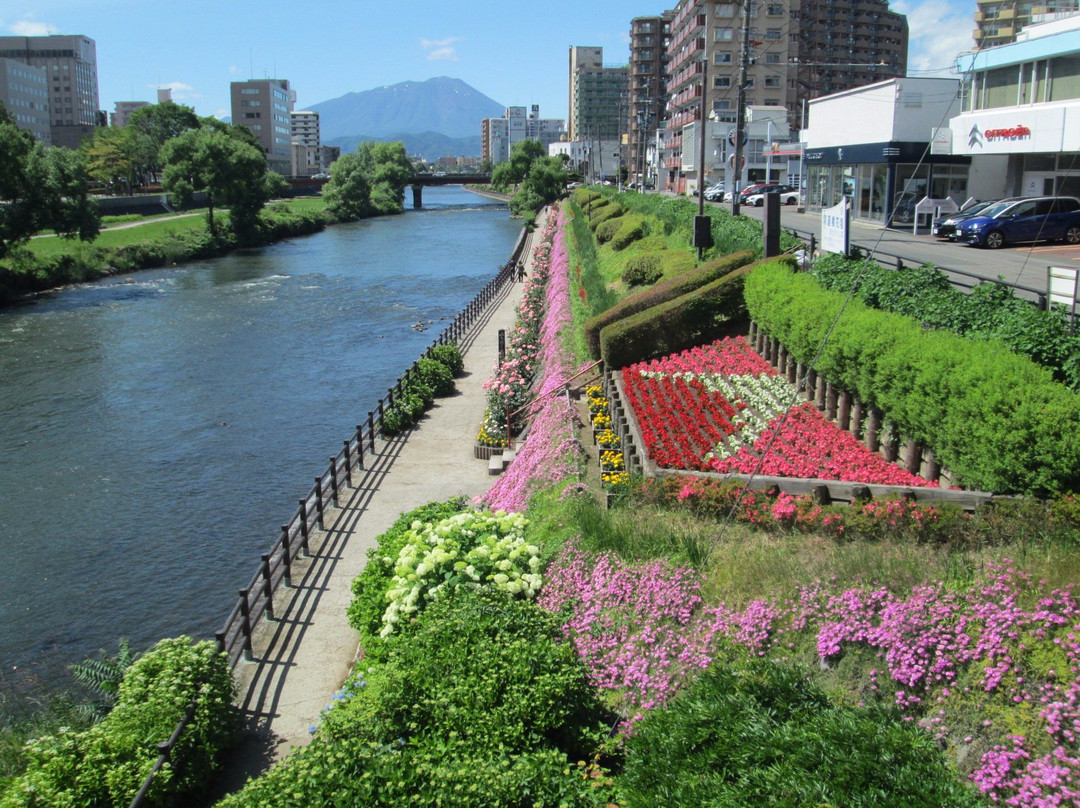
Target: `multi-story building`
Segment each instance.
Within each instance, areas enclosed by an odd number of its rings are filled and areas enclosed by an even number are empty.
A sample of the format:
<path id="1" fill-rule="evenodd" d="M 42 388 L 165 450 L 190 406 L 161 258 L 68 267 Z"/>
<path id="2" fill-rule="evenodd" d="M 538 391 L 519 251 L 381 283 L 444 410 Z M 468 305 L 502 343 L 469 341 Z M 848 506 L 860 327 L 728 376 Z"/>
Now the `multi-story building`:
<path id="1" fill-rule="evenodd" d="M 286 177 L 292 170 L 292 141 L 291 114 L 295 101 L 295 91 L 291 90 L 286 79 L 262 79 L 230 83 L 232 120 L 234 124 L 243 125 L 251 130 L 264 153 L 270 169 Z"/>
<path id="2" fill-rule="evenodd" d="M 47 145 L 51 145 L 47 72 L 45 68 L 37 68 L 8 58 L 0 58 L 0 102 L 14 118 L 17 127 L 29 132 L 39 141 Z"/>
<path id="3" fill-rule="evenodd" d="M 627 145 L 626 150 L 630 176 L 647 186 L 652 184 L 651 179 L 655 174 L 656 144 L 663 117 L 668 71 L 668 57 L 667 46 L 670 35 L 670 22 L 674 12 L 666 11 L 660 16 L 635 18 L 631 21 L 630 40 L 630 78 Z"/>
<path id="4" fill-rule="evenodd" d="M 603 61 L 603 49 L 599 47 L 583 46 L 572 46 L 569 50 L 569 78 L 568 119 L 570 124 L 568 132 L 570 140 L 583 141 L 589 139 L 616 140 L 625 132 L 629 103 L 628 92 L 629 66 L 604 66 Z"/>
<path id="5" fill-rule="evenodd" d="M 110 116 L 110 125 L 114 127 L 123 127 L 127 125 L 133 112 L 142 107 L 149 106 L 149 102 L 143 101 L 116 101 L 114 111 Z"/>
<path id="6" fill-rule="evenodd" d="M 976 27 L 973 32 L 973 37 L 976 48 L 992 47 L 1016 41 L 1021 30 L 1033 23 L 1049 21 L 1062 15 L 1071 14 L 1080 10 L 1080 0 L 1051 0 L 1041 3 L 1024 2 L 1019 3 L 1014 0 L 977 0 L 977 9 L 975 14 Z"/>
<path id="7" fill-rule="evenodd" d="M 507 107 L 503 118 L 486 118 L 482 120 L 482 160 L 487 161 L 494 165 L 508 160 L 514 144 L 527 139 L 538 140 L 547 151 L 549 144 L 565 139 L 566 135 L 565 125 L 562 119 L 540 119 L 538 105 L 532 105 L 528 112 L 526 106 Z"/>
<path id="8" fill-rule="evenodd" d="M 311 176 L 322 172 L 319 112 L 305 111 L 291 111 L 291 133 L 293 162 L 290 173 L 294 176 Z"/>
<path id="9" fill-rule="evenodd" d="M 105 124 L 106 114 L 99 110 L 99 100 L 95 41 L 82 35 L 51 35 L 38 37 L 0 36 L 0 57 L 46 70 L 48 78 L 50 132 L 53 145 L 74 148 L 97 127 Z"/>
<path id="10" fill-rule="evenodd" d="M 1080 194 L 1080 67 L 1080 14 L 1066 18 L 1027 26 L 1015 42 L 957 57 L 957 70 L 964 73 L 963 111 L 950 121 L 952 153 L 972 156 L 973 194 L 981 199 L 1013 195 Z"/>

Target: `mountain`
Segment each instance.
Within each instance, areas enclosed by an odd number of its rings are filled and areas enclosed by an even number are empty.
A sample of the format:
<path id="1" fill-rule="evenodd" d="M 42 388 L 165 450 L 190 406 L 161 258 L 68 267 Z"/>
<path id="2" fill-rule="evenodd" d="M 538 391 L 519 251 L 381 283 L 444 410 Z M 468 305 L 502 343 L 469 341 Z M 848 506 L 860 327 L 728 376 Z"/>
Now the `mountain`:
<path id="1" fill-rule="evenodd" d="M 343 155 L 355 151 L 359 144 L 366 141 L 402 142 L 408 155 L 426 158 L 432 161 L 448 155 L 470 157 L 480 157 L 482 149 L 482 139 L 480 134 L 468 137 L 454 138 L 436 132 L 396 133 L 383 136 L 355 135 L 339 137 L 323 142 L 327 145 L 340 147 Z"/>
<path id="2" fill-rule="evenodd" d="M 320 129 L 323 142 L 338 145 L 335 141 L 344 138 L 398 140 L 405 134 L 437 133 L 448 138 L 479 138 L 482 118 L 502 117 L 506 108 L 457 78 L 440 77 L 421 82 L 407 81 L 366 91 L 351 93 L 307 107 L 320 114 Z"/>

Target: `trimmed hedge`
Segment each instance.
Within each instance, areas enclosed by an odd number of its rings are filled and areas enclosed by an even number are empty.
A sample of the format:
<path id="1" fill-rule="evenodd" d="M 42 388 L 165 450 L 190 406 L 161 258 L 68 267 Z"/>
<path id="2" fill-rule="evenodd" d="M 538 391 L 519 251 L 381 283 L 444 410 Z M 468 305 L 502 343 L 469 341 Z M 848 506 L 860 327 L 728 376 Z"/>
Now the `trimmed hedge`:
<path id="1" fill-rule="evenodd" d="M 663 271 L 661 264 L 662 253 L 652 252 L 630 257 L 627 262 L 620 279 L 629 286 L 653 284 L 662 277 Z"/>
<path id="2" fill-rule="evenodd" d="M 697 263 L 695 255 L 689 251 L 677 250 L 670 250 L 662 254 L 661 263 L 662 272 L 664 276 L 670 276 L 683 273 L 693 269 Z"/>
<path id="3" fill-rule="evenodd" d="M 838 318 L 846 296 L 825 290 L 810 277 L 781 266 L 760 267 L 746 282 L 745 297 L 750 316 L 786 347 L 797 360 L 808 364 L 821 349 L 813 368 L 834 383 L 884 412 L 906 438 L 914 439 L 933 449 L 936 459 L 951 471 L 958 485 L 999 493 L 1046 494 L 1080 489 L 1080 397 L 1054 381 L 1049 371 L 993 342 L 972 341 L 944 331 L 926 331 L 912 318 L 870 309 L 854 299 Z"/>
<path id="4" fill-rule="evenodd" d="M 598 244 L 603 244 L 611 241 L 621 228 L 623 219 L 620 215 L 600 222 L 594 229 L 595 234 L 595 238 Z"/>
<path id="5" fill-rule="evenodd" d="M 753 252 L 741 251 L 701 265 L 694 270 L 660 282 L 651 288 L 629 297 L 585 322 L 583 328 L 587 347 L 593 359 L 600 359 L 600 331 L 610 323 L 678 297 L 710 282 L 753 260 Z"/>
<path id="6" fill-rule="evenodd" d="M 595 232 L 599 225 L 610 219 L 622 216 L 625 212 L 624 208 L 616 202 L 610 201 L 600 205 L 595 205 L 588 209 L 587 212 L 589 219 L 590 228 Z"/>
<path id="7" fill-rule="evenodd" d="M 701 287 L 681 296 L 617 321 L 603 328 L 600 334 L 601 354 L 607 366 L 614 368 L 688 349 L 722 336 L 724 325 L 744 314 L 743 280 L 757 265 L 744 265 Z"/>
<path id="8" fill-rule="evenodd" d="M 647 221 L 642 215 L 623 215 L 619 220 L 621 224 L 611 240 L 612 248 L 616 251 L 621 251 L 634 242 L 644 237 L 647 233 Z"/>

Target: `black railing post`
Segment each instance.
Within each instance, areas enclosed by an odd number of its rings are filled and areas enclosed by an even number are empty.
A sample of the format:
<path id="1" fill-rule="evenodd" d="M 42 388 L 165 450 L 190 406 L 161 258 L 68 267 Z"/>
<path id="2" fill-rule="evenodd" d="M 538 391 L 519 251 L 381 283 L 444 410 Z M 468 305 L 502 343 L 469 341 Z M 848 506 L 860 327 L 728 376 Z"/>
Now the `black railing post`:
<path id="1" fill-rule="evenodd" d="M 240 598 L 241 630 L 243 638 L 243 656 L 245 661 L 252 661 L 253 657 L 251 634 L 252 636 L 252 631 L 250 619 L 250 609 L 248 601 L 249 589 L 240 589 L 239 594 Z"/>
<path id="2" fill-rule="evenodd" d="M 351 457 L 351 447 L 350 440 L 346 439 L 344 442 L 345 464 L 346 480 L 346 485 L 349 489 L 353 487 L 352 475 L 351 470 L 352 466 Z"/>
<path id="3" fill-rule="evenodd" d="M 339 487 L 337 465 L 337 457 L 333 455 L 330 459 L 330 467 L 332 496 L 331 499 L 332 503 L 335 507 L 339 507 Z"/>
<path id="4" fill-rule="evenodd" d="M 309 532 L 308 517 L 306 499 L 299 499 L 299 509 L 301 536 L 301 548 L 303 556 L 308 558 L 309 554 Z"/>
<path id="5" fill-rule="evenodd" d="M 317 518 L 317 525 L 320 530 L 324 530 L 324 514 L 323 493 L 322 476 L 315 477 L 316 506 Z"/>
<path id="6" fill-rule="evenodd" d="M 274 620 L 273 601 L 273 590 L 270 566 L 270 554 L 261 554 L 261 571 L 263 578 L 263 591 L 267 602 L 266 609 L 266 615 L 268 620 Z"/>
<path id="7" fill-rule="evenodd" d="M 283 549 L 283 557 L 284 573 L 283 580 L 286 587 L 292 587 L 291 574 L 291 550 L 289 536 L 289 525 L 287 524 L 282 526 L 281 544 Z"/>
<path id="8" fill-rule="evenodd" d="M 375 439 L 374 416 L 374 412 L 369 410 L 368 419 L 368 433 L 370 442 L 369 447 L 371 453 L 374 454 L 375 450 Z M 379 408 L 380 420 L 382 416 L 382 407 L 380 402 Z"/>

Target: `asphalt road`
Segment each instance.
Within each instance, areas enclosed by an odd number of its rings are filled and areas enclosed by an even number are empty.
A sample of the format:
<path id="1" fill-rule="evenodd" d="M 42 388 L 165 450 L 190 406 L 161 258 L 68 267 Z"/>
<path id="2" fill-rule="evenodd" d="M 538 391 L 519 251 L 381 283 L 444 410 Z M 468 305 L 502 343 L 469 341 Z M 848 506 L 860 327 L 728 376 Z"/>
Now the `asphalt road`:
<path id="1" fill-rule="evenodd" d="M 1080 261 L 1080 246 L 1052 243 L 1032 245 L 1008 245 L 995 251 L 937 239 L 929 234 L 928 228 L 923 228 L 918 235 L 913 234 L 911 226 L 888 228 L 874 223 L 853 220 L 850 235 L 851 244 L 865 249 L 882 263 L 893 264 L 899 256 L 908 267 L 929 262 L 945 270 L 954 270 L 987 279 L 998 279 L 1044 292 L 1047 286 L 1047 266 L 1076 267 Z M 786 229 L 793 229 L 803 236 L 811 232 L 820 240 L 821 226 L 821 213 L 799 213 L 795 206 L 781 206 L 781 226 Z M 765 208 L 741 206 L 740 213 L 763 221 Z M 979 282 L 976 278 L 953 275 L 969 285 Z M 1017 293 L 1034 300 L 1035 292 Z"/>

